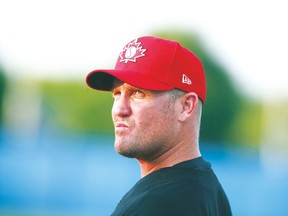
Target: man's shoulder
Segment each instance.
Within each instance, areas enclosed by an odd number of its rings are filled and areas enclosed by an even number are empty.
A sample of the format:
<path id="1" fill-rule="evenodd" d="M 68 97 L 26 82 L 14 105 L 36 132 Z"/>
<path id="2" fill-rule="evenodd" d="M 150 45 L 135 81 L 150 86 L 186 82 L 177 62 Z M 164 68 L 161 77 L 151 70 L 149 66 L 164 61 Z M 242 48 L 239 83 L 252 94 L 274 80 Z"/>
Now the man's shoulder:
<path id="1" fill-rule="evenodd" d="M 149 199 L 160 199 L 159 196 L 164 200 L 173 200 L 178 195 L 184 199 L 194 197 L 200 198 L 203 193 L 203 190 L 212 190 L 217 189 L 220 185 L 217 178 L 212 170 L 210 165 L 203 161 L 198 159 L 197 163 L 195 163 L 195 160 L 187 161 L 176 165 L 172 167 L 167 167 L 156 171 L 146 176 L 138 181 L 130 191 L 126 194 L 124 198 L 134 197 L 132 198 L 134 199 L 139 196 L 143 198 L 149 196 Z"/>
<path id="2" fill-rule="evenodd" d="M 218 212 L 219 208 L 223 208 L 217 205 L 223 202 L 223 206 L 230 206 L 222 188 L 211 168 L 210 165 L 199 159 L 198 160 L 188 161 L 174 166 L 161 169 L 150 174 L 138 181 L 134 187 L 124 196 L 116 208 L 115 212 L 125 212 L 125 214 L 114 214 L 117 215 L 147 215 L 151 216 L 156 215 L 209 215 L 209 212 Z"/>
<path id="3" fill-rule="evenodd" d="M 148 215 L 180 215 L 178 214 L 185 215 L 190 212 L 201 212 L 201 206 L 204 206 L 207 202 L 206 197 L 208 197 L 214 192 L 204 185 L 202 177 L 199 180 L 199 173 L 204 172 L 210 175 L 210 170 L 199 170 L 187 167 L 176 166 L 162 169 L 154 172 L 140 180 L 123 198 L 116 209 L 118 211 L 131 211 L 137 215 Z"/>
<path id="4" fill-rule="evenodd" d="M 121 201 L 117 207 L 114 213 L 116 215 L 123 215 L 156 216 L 163 215 L 167 216 L 182 215 L 182 216 L 189 215 L 206 215 L 206 211 L 210 211 L 213 209 L 208 209 L 207 205 L 210 201 L 205 199 L 205 196 L 202 196 L 201 193 L 193 191 L 189 188 L 179 187 L 179 190 L 174 190 L 169 187 L 163 187 L 159 188 L 154 188 L 147 191 L 141 191 L 143 193 L 133 194 L 137 196 L 130 196 Z M 212 206 L 209 203 L 209 208 Z M 215 208 L 214 211 L 218 211 Z"/>

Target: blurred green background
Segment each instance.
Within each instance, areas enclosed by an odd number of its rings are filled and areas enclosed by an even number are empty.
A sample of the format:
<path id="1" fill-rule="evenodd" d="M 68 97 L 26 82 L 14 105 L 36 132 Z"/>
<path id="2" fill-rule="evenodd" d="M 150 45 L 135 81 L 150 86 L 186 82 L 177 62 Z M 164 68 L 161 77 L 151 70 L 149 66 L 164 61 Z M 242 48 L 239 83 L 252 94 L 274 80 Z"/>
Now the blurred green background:
<path id="1" fill-rule="evenodd" d="M 109 215 L 121 197 L 140 177 L 137 162 L 120 157 L 113 150 L 113 127 L 111 119 L 112 95 L 108 92 L 99 92 L 86 87 L 85 78 L 89 71 L 98 68 L 112 68 L 120 51 L 126 43 L 136 37 L 150 34 L 176 40 L 196 54 L 202 61 L 205 67 L 207 82 L 207 101 L 204 105 L 200 137 L 202 154 L 213 166 L 229 197 L 234 215 L 252 216 L 257 215 L 288 215 L 286 204 L 288 189 L 288 111 L 287 68 L 285 56 L 287 48 L 287 34 L 284 30 L 286 12 L 279 2 L 237 1 L 233 3 L 223 0 L 216 2 L 204 1 L 198 2 L 181 0 L 176 2 L 159 1 L 155 2 L 113 1 L 98 2 L 86 1 L 4 1 L 0 10 L 0 25 L 2 32 L 0 38 L 0 215 L 16 216 L 37 215 Z M 273 12 L 273 17 L 266 16 Z"/>

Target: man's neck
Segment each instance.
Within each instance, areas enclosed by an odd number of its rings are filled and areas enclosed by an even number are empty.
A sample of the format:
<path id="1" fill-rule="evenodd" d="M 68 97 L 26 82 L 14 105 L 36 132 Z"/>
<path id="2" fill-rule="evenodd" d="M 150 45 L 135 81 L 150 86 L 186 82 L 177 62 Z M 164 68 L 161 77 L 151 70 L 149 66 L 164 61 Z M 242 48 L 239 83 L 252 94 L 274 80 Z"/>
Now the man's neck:
<path id="1" fill-rule="evenodd" d="M 165 152 L 161 155 L 154 159 L 150 161 L 143 160 L 139 159 L 137 159 L 140 164 L 141 172 L 141 176 L 142 178 L 151 173 L 162 168 L 169 167 L 173 166 L 184 161 L 190 160 L 198 157 L 202 155 L 201 154 L 197 145 L 194 146 L 190 144 L 185 146 L 177 145 Z"/>

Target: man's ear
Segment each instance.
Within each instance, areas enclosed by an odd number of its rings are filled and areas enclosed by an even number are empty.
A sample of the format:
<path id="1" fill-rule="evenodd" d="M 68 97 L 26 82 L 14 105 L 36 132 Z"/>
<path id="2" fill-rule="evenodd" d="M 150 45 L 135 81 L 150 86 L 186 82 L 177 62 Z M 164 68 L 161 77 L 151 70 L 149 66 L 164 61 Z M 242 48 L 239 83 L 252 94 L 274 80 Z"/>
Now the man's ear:
<path id="1" fill-rule="evenodd" d="M 181 97 L 181 112 L 179 116 L 179 121 L 183 122 L 190 118 L 194 113 L 198 104 L 198 98 L 197 94 L 193 92 L 189 92 Z"/>

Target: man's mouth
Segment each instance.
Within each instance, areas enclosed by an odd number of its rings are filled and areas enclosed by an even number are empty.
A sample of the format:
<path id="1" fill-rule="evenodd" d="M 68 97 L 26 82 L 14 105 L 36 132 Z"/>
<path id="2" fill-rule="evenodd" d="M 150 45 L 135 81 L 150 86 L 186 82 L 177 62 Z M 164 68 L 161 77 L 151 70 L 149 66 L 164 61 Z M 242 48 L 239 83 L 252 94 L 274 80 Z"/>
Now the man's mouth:
<path id="1" fill-rule="evenodd" d="M 128 124 L 125 122 L 116 122 L 115 127 L 116 128 L 128 128 Z"/>

